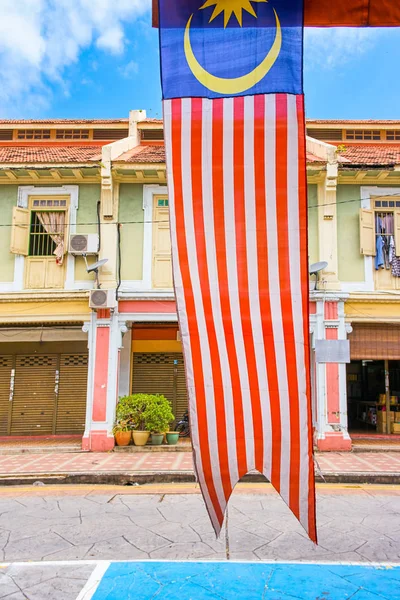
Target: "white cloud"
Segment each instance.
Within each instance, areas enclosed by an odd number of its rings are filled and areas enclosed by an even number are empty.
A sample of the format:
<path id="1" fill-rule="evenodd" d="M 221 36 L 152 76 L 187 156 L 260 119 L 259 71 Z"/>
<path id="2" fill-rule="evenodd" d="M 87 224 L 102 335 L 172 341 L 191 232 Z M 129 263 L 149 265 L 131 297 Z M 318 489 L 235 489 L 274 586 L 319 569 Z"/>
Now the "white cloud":
<path id="1" fill-rule="evenodd" d="M 305 31 L 305 67 L 308 68 L 320 67 L 328 70 L 357 59 L 361 55 L 367 52 L 377 44 L 382 34 L 382 30 L 370 28 L 307 28 Z"/>
<path id="2" fill-rule="evenodd" d="M 129 79 L 134 75 L 138 73 L 139 69 L 139 67 L 138 63 L 132 60 L 125 65 L 119 68 L 118 70 L 122 77 Z"/>
<path id="3" fill-rule="evenodd" d="M 140 17 L 150 9 L 151 0 L 0 0 L 0 113 L 2 117 L 22 116 L 21 109 L 30 116 L 36 116 L 49 102 L 50 93 L 48 81 L 57 82 L 64 87 L 69 87 L 63 80 L 64 69 L 78 60 L 80 52 L 94 45 L 103 51 L 121 55 L 125 46 L 124 26 Z"/>

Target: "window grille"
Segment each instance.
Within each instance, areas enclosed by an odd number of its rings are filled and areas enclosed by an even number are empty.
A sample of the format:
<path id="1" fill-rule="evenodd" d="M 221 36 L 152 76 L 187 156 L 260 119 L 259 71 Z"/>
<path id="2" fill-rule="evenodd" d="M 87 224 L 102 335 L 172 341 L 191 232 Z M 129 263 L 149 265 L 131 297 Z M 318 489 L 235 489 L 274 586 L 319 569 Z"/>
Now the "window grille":
<path id="1" fill-rule="evenodd" d="M 44 256 L 54 256 L 58 247 L 60 247 L 64 242 L 65 232 L 64 227 L 59 227 L 55 226 L 52 228 L 45 223 L 43 225 L 37 211 L 31 211 L 31 219 L 29 245 L 29 256 L 43 257 Z"/>
<path id="2" fill-rule="evenodd" d="M 377 130 L 346 130 L 346 140 L 365 141 L 373 141 L 381 139 L 381 132 Z"/>
<path id="3" fill-rule="evenodd" d="M 389 141 L 400 141 L 400 130 L 387 130 L 386 135 L 386 139 Z"/>
<path id="4" fill-rule="evenodd" d="M 375 204 L 375 209 L 389 209 L 400 208 L 400 200 L 396 199 L 392 200 L 376 200 L 374 204 Z"/>
<path id="5" fill-rule="evenodd" d="M 89 140 L 89 129 L 65 129 L 63 130 L 56 130 L 56 139 L 75 140 Z"/>
<path id="6" fill-rule="evenodd" d="M 50 129 L 26 129 L 24 130 L 18 130 L 17 139 L 30 140 L 37 140 L 50 139 Z"/>

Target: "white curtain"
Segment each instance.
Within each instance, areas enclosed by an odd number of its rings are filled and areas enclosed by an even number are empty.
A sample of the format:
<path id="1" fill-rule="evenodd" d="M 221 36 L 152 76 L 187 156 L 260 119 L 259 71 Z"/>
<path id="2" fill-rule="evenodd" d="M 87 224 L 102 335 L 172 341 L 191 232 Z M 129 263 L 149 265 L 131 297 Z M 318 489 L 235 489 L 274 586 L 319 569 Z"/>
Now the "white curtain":
<path id="1" fill-rule="evenodd" d="M 41 224 L 56 245 L 54 252 L 57 264 L 62 266 L 65 252 L 65 211 L 56 211 L 54 212 L 47 211 L 36 213 Z"/>

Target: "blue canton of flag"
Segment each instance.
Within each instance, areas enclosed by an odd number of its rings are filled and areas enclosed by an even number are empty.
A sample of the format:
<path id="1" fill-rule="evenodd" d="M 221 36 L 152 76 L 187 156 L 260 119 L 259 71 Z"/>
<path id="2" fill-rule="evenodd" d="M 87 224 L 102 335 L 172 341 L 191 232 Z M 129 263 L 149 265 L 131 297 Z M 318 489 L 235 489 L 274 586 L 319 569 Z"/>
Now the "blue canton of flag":
<path id="1" fill-rule="evenodd" d="M 214 98 L 272 93 L 303 94 L 302 70 L 303 50 L 303 0 L 159 0 L 161 61 L 163 95 L 164 99 L 191 97 L 201 97 Z"/>

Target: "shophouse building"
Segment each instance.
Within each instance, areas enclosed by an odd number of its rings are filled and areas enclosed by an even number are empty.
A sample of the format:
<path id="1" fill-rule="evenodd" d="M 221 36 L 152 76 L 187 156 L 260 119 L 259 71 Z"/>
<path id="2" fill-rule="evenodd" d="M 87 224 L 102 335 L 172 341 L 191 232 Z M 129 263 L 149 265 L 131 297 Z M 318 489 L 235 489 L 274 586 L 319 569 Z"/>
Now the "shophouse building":
<path id="1" fill-rule="evenodd" d="M 75 435 L 81 437 L 84 450 L 110 450 L 113 446 L 112 426 L 118 397 L 133 392 L 163 393 L 170 399 L 175 415 L 180 418 L 187 406 L 184 366 L 173 291 L 163 125 L 161 120 L 147 119 L 144 111 L 132 111 L 126 120 L 0 121 L 0 438 L 41 435 Z M 364 121 L 308 121 L 307 164 L 309 191 L 309 262 L 327 261 L 328 265 L 310 294 L 313 407 L 316 445 L 323 450 L 351 450 L 351 434 L 383 431 L 380 397 L 388 392 L 394 399 L 400 396 L 400 272 L 396 251 L 400 252 L 400 122 Z M 351 363 L 316 363 L 316 340 L 350 340 Z M 93 271 L 93 263 L 104 262 Z"/>

